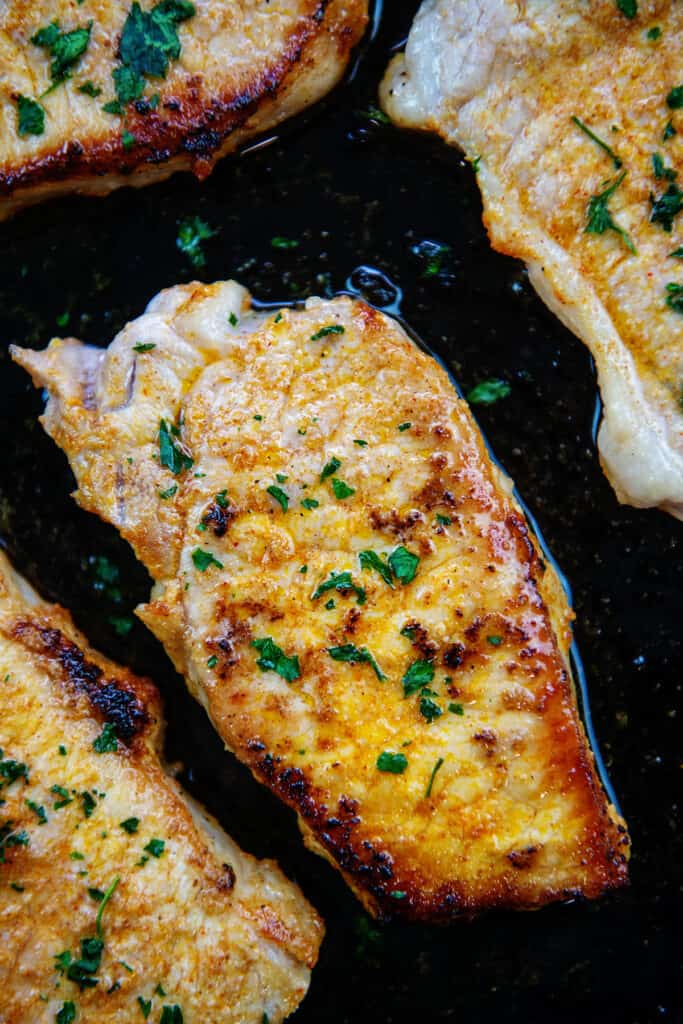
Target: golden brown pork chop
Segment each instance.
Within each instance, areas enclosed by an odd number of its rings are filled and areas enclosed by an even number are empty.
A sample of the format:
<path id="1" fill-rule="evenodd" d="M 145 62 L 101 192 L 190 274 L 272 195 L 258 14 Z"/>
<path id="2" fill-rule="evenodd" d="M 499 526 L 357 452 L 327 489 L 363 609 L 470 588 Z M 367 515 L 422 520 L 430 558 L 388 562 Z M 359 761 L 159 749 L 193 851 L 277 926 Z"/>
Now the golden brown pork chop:
<path id="1" fill-rule="evenodd" d="M 601 0 L 578 4 L 571 0 L 427 0 L 417 14 L 405 52 L 392 61 L 382 86 L 383 107 L 399 125 L 436 131 L 476 163 L 489 235 L 495 248 L 526 261 L 533 285 L 550 308 L 588 345 L 596 363 L 605 412 L 598 437 L 602 466 L 621 501 L 640 507 L 659 507 L 683 519 L 683 212 L 683 194 L 676 179 L 683 166 L 683 6 L 670 0 L 643 0 L 632 4 Z"/>
<path id="2" fill-rule="evenodd" d="M 181 286 L 163 293 L 103 351 L 69 340 L 53 342 L 45 352 L 17 351 L 15 356 L 50 393 L 44 426 L 68 454 L 78 482 L 77 500 L 117 526 L 156 579 L 152 600 L 139 613 L 164 644 L 229 748 L 298 813 L 307 843 L 334 863 L 369 910 L 424 919 L 444 919 L 494 906 L 533 907 L 580 893 L 592 897 L 626 881 L 626 829 L 601 788 L 577 711 L 568 660 L 571 612 L 553 569 L 543 563 L 507 480 L 492 462 L 468 409 L 439 365 L 415 347 L 395 321 L 345 296 L 268 314 L 253 313 L 248 294 L 235 283 Z"/>
<path id="3" fill-rule="evenodd" d="M 288 882 L 273 862 L 259 862 L 241 851 L 164 770 L 160 761 L 162 710 L 157 689 L 91 650 L 63 609 L 43 602 L 13 570 L 0 552 L 0 1020 L 4 1024 L 91 1021 L 101 1024 L 137 1024 L 147 1015 L 176 1024 L 281 1021 L 304 998 L 322 934 L 322 925 L 296 886 Z"/>
<path id="4" fill-rule="evenodd" d="M 337 83 L 367 23 L 367 0 L 143 0 L 140 4 L 126 0 L 39 0 L 10 0 L 0 5 L 0 220 L 23 206 L 67 191 L 103 195 L 122 185 L 144 185 L 185 169 L 202 178 L 209 174 L 216 160 L 319 99 Z"/>

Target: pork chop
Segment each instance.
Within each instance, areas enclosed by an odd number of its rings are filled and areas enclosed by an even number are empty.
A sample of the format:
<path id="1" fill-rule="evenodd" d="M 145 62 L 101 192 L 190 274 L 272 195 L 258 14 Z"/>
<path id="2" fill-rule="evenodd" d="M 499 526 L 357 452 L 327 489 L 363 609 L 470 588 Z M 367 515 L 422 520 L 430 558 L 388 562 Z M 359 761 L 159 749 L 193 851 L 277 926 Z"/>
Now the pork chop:
<path id="1" fill-rule="evenodd" d="M 503 473 L 493 464 L 469 411 L 438 364 L 415 346 L 394 320 L 347 296 L 265 314 L 252 312 L 248 292 L 233 282 L 177 287 L 163 293 L 102 352 L 72 339 L 54 341 L 43 353 L 15 349 L 14 356 L 50 394 L 43 424 L 72 461 L 79 503 L 116 525 L 156 580 L 151 601 L 138 612 L 164 645 L 227 745 L 261 780 L 297 811 L 307 843 L 335 864 L 370 912 L 442 920 L 494 906 L 531 907 L 578 894 L 593 897 L 626 881 L 628 841 L 623 822 L 604 795 L 577 711 L 568 658 L 571 612 L 554 570 L 543 561 Z"/>
<path id="2" fill-rule="evenodd" d="M 476 167 L 484 204 L 484 220 L 494 247 L 526 262 L 532 283 L 551 310 L 587 344 L 596 363 L 604 409 L 598 440 L 602 466 L 620 501 L 640 507 L 657 507 L 683 518 L 683 236 L 683 196 L 676 178 L 683 154 L 683 9 L 669 0 L 623 3 L 601 0 L 585 4 L 539 0 L 425 0 L 415 20 L 404 52 L 390 64 L 380 92 L 384 109 L 401 126 L 432 130 L 463 150 Z"/>
<path id="3" fill-rule="evenodd" d="M 216 160 L 318 100 L 338 82 L 367 22 L 367 0 L 166 0 L 135 2 L 120 0 L 86 0 L 78 5 L 69 0 L 8 0 L 0 9 L 0 220 L 26 205 L 69 191 L 102 195 L 122 185 L 145 185 L 185 169 L 204 179 Z"/>
<path id="4" fill-rule="evenodd" d="M 206 812 L 185 794 L 160 763 L 162 708 L 154 685 L 115 665 L 88 647 L 64 609 L 43 602 L 0 554 L 0 908 L 0 1020 L 5 1024 L 69 1024 L 76 1019 L 104 1024 L 136 1024 L 148 1017 L 173 1024 L 281 1021 L 304 997 L 322 934 L 321 923 L 296 886 L 288 882 L 273 862 L 260 862 L 241 851 Z"/>

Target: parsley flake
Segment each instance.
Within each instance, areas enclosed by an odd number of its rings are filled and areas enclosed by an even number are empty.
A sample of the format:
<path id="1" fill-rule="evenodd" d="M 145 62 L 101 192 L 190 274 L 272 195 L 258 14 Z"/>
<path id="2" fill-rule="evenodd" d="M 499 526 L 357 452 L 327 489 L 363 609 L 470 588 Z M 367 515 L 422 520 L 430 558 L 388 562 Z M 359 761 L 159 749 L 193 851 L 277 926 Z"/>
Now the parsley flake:
<path id="1" fill-rule="evenodd" d="M 573 115 L 571 120 L 582 132 L 602 149 L 611 159 L 616 169 L 620 169 L 622 165 L 622 160 L 614 151 L 610 146 L 601 139 L 582 121 L 577 117 Z"/>
<path id="2" fill-rule="evenodd" d="M 159 442 L 159 454 L 160 464 L 168 469 L 175 475 L 179 475 L 186 470 L 190 469 L 194 464 L 194 460 L 188 455 L 177 440 L 178 428 L 168 424 L 165 419 L 161 419 L 158 438 Z"/>
<path id="3" fill-rule="evenodd" d="M 301 506 L 309 511 L 318 507 L 320 503 L 316 500 L 311 498 L 306 498 L 301 501 Z"/>
<path id="4" fill-rule="evenodd" d="M 223 569 L 223 564 L 210 552 L 200 548 L 196 548 L 192 553 L 192 562 L 199 572 L 205 572 L 210 566 L 214 565 L 218 568 Z"/>
<path id="5" fill-rule="evenodd" d="M 683 85 L 679 85 L 671 89 L 666 99 L 667 106 L 671 109 L 675 110 L 683 108 Z"/>
<path id="6" fill-rule="evenodd" d="M 186 256 L 195 270 L 206 266 L 206 257 L 201 244 L 217 235 L 218 231 L 213 229 L 201 218 L 197 215 L 183 219 L 180 223 L 176 243 L 177 248 Z"/>
<path id="7" fill-rule="evenodd" d="M 365 663 L 370 664 L 378 680 L 382 681 L 386 679 L 386 675 L 382 672 L 372 654 L 364 647 L 359 648 L 351 642 L 343 645 L 328 648 L 328 653 L 332 659 L 340 662 L 355 663 Z"/>
<path id="8" fill-rule="evenodd" d="M 151 351 L 156 348 L 156 343 L 138 343 L 133 346 L 133 351 L 139 353 L 143 353 Z"/>
<path id="9" fill-rule="evenodd" d="M 420 713 L 429 724 L 443 714 L 442 708 L 435 702 L 431 699 L 430 692 L 423 692 L 420 699 L 419 706 Z"/>
<path id="10" fill-rule="evenodd" d="M 147 12 L 143 12 L 138 2 L 133 3 L 125 21 L 120 39 L 118 52 L 119 64 L 112 73 L 117 97 L 115 102 L 104 105 L 108 112 L 122 114 L 125 104 L 140 98 L 144 89 L 146 77 L 162 78 L 166 76 L 169 62 L 179 57 L 181 49 L 177 28 L 180 23 L 196 14 L 194 5 L 186 0 L 163 0 Z"/>
<path id="11" fill-rule="evenodd" d="M 436 776 L 438 772 L 444 763 L 444 759 L 440 757 L 436 762 L 432 771 L 427 788 L 425 793 L 425 797 L 428 798 L 430 797 Z"/>
<path id="12" fill-rule="evenodd" d="M 456 702 L 450 702 L 448 705 L 448 711 L 459 716 L 464 716 L 464 708 L 462 703 Z"/>
<path id="13" fill-rule="evenodd" d="M 329 579 L 319 584 L 311 596 L 311 600 L 315 600 L 332 589 L 341 593 L 354 592 L 357 598 L 357 604 L 360 605 L 364 604 L 366 600 L 366 593 L 364 589 L 353 583 L 350 571 L 346 571 L 339 573 L 332 571 Z"/>
<path id="14" fill-rule="evenodd" d="M 376 766 L 379 771 L 395 774 L 403 774 L 406 770 L 408 766 L 408 760 L 404 754 L 384 751 L 377 757 Z"/>
<path id="15" fill-rule="evenodd" d="M 406 671 L 403 677 L 403 683 L 404 697 L 407 697 L 426 686 L 434 679 L 434 665 L 429 661 L 420 659 L 413 662 Z"/>
<path id="16" fill-rule="evenodd" d="M 320 475 L 320 481 L 322 482 L 326 479 L 334 474 L 341 466 L 341 461 L 336 457 L 332 457 L 324 466 Z"/>
<path id="17" fill-rule="evenodd" d="M 142 996 L 138 996 L 137 1001 L 139 1005 L 144 1019 L 146 1020 L 149 1016 L 151 1011 L 152 1005 L 152 1000 L 145 1000 Z"/>
<path id="18" fill-rule="evenodd" d="M 280 505 L 284 513 L 288 511 L 289 503 L 289 498 L 285 491 L 283 491 L 278 485 L 271 485 L 266 488 L 267 493 L 273 497 Z"/>
<path id="19" fill-rule="evenodd" d="M 153 838 L 144 846 L 144 850 L 150 853 L 154 857 L 158 859 L 162 856 L 165 850 L 165 841 L 157 838 Z"/>
<path id="20" fill-rule="evenodd" d="M 45 125 L 45 110 L 39 103 L 32 99 L 22 95 L 18 95 L 16 101 L 18 118 L 17 129 L 19 136 L 23 137 L 27 135 L 39 135 L 43 134 Z"/>
<path id="21" fill-rule="evenodd" d="M 311 336 L 310 341 L 317 341 L 330 335 L 340 335 L 345 333 L 345 328 L 341 325 L 336 324 L 334 325 L 329 325 L 321 328 Z"/>
<path id="22" fill-rule="evenodd" d="M 622 14 L 629 19 L 632 19 L 636 17 L 638 10 L 638 5 L 637 0 L 616 0 L 617 7 Z"/>
<path id="23" fill-rule="evenodd" d="M 488 379 L 477 384 L 467 395 L 467 400 L 470 404 L 491 405 L 501 399 L 508 397 L 511 392 L 511 386 L 505 381 L 498 379 Z"/>
<path id="24" fill-rule="evenodd" d="M 393 569 L 381 556 L 371 549 L 360 550 L 358 557 L 362 569 L 377 572 L 388 585 L 393 588 Z"/>
<path id="25" fill-rule="evenodd" d="M 673 182 L 662 195 L 656 198 L 651 194 L 650 201 L 652 208 L 650 222 L 660 224 L 663 230 L 669 233 L 672 231 L 674 219 L 683 208 L 683 193 Z"/>
<path id="26" fill-rule="evenodd" d="M 626 231 L 613 220 L 608 204 L 610 199 L 623 182 L 627 173 L 625 169 L 618 177 L 607 183 L 602 192 L 590 198 L 587 209 L 587 222 L 584 232 L 595 234 L 603 234 L 608 230 L 612 230 L 619 235 L 630 252 L 636 254 L 636 249 Z"/>
<path id="27" fill-rule="evenodd" d="M 116 752 L 118 745 L 116 734 L 116 726 L 109 722 L 105 722 L 101 734 L 94 740 L 92 746 L 95 751 L 99 754 L 111 752 Z"/>
<path id="28" fill-rule="evenodd" d="M 68 1000 L 63 1003 L 55 1018 L 57 1024 L 73 1024 L 76 1017 L 76 1009 L 73 1001 Z"/>
<path id="29" fill-rule="evenodd" d="M 666 301 L 666 305 L 674 311 L 683 314 L 683 285 L 671 282 L 666 285 L 666 290 L 667 296 Z"/>
<path id="30" fill-rule="evenodd" d="M 404 585 L 410 583 L 415 577 L 419 563 L 419 557 L 411 552 L 403 546 L 398 546 L 388 557 L 388 562 L 396 578 Z"/>
<path id="31" fill-rule="evenodd" d="M 129 834 L 133 834 L 137 832 L 139 827 L 140 821 L 137 817 L 130 817 L 119 823 L 121 828 Z"/>
<path id="32" fill-rule="evenodd" d="M 37 31 L 31 38 L 31 42 L 37 46 L 46 48 L 49 52 L 52 60 L 50 71 L 52 82 L 49 91 L 55 88 L 70 76 L 71 69 L 88 47 L 92 25 L 92 21 L 84 28 L 78 28 L 68 32 L 62 32 L 56 20 L 49 25 Z"/>
<path id="33" fill-rule="evenodd" d="M 293 682 L 301 676 L 299 661 L 297 656 L 287 656 L 272 638 L 267 637 L 254 640 L 251 645 L 259 652 L 260 656 L 257 660 L 258 667 L 263 671 L 274 671 L 288 682 Z"/>
<path id="34" fill-rule="evenodd" d="M 351 487 L 340 479 L 336 477 L 332 479 L 332 486 L 335 497 L 339 500 L 344 500 L 352 496 L 356 493 L 354 488 Z"/>
<path id="35" fill-rule="evenodd" d="M 164 1005 L 159 1024 L 183 1024 L 183 1015 L 180 1007 L 176 1004 L 172 1005 Z"/>

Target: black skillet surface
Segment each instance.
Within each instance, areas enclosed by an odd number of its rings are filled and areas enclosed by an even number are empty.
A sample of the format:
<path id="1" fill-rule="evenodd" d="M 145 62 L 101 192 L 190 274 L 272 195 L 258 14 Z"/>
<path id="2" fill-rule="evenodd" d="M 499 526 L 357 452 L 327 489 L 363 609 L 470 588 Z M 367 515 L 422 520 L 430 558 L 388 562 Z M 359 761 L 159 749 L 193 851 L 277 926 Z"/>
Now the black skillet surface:
<path id="1" fill-rule="evenodd" d="M 545 309 L 530 289 L 522 266 L 491 252 L 481 225 L 480 202 L 471 169 L 436 140 L 411 136 L 358 115 L 376 102 L 376 86 L 392 48 L 406 35 L 416 2 L 388 10 L 355 78 L 266 148 L 222 163 L 203 186 L 184 176 L 139 192 L 124 189 L 105 201 L 72 199 L 37 208 L 0 227 L 0 537 L 18 566 L 47 596 L 71 608 L 79 625 L 102 650 L 157 680 L 167 703 L 169 759 L 184 762 L 183 780 L 249 852 L 276 857 L 327 919 L 328 934 L 310 992 L 296 1018 L 297 1024 L 387 1024 L 404 1021 L 645 1023 L 683 1020 L 680 935 L 683 848 L 676 821 L 680 791 L 681 525 L 658 512 L 621 508 L 600 471 L 591 434 L 597 390 L 588 352 Z M 465 390 L 491 376 L 510 383 L 510 397 L 475 411 L 495 451 L 516 482 L 573 587 L 577 638 L 585 661 L 596 731 L 634 840 L 631 889 L 595 904 L 557 906 L 532 914 L 493 914 L 480 921 L 438 929 L 372 924 L 331 867 L 303 849 L 294 818 L 226 753 L 156 642 L 137 621 L 124 637 L 133 606 L 148 595 L 149 580 L 116 532 L 77 508 L 68 495 L 74 484 L 65 459 L 36 423 L 42 400 L 6 355 L 10 341 L 41 347 L 55 334 L 72 334 L 102 346 L 160 289 L 196 275 L 175 245 L 179 219 L 197 214 L 219 232 L 206 246 L 205 281 L 235 276 L 266 302 L 340 290 L 359 265 L 379 268 L 402 289 L 401 315 L 451 367 Z M 438 274 L 431 275 L 412 249 L 426 238 L 452 247 Z M 293 250 L 272 247 L 276 235 L 299 241 Z"/>

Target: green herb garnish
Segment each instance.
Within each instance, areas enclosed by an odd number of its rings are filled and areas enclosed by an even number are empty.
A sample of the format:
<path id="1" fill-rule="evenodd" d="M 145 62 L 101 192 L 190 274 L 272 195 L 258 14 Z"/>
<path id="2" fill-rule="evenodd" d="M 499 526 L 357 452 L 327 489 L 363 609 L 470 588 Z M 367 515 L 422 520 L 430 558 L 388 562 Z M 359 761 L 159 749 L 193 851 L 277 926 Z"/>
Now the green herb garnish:
<path id="1" fill-rule="evenodd" d="M 671 282 L 666 285 L 666 305 L 674 311 L 678 313 L 683 313 L 683 285 Z"/>
<path id="2" fill-rule="evenodd" d="M 143 849 L 148 852 L 154 857 L 158 859 L 162 856 L 165 850 L 165 841 L 157 838 L 152 838 L 144 847 Z"/>
<path id="3" fill-rule="evenodd" d="M 419 557 L 411 552 L 403 546 L 398 546 L 388 557 L 388 562 L 396 578 L 404 585 L 410 583 L 415 577 L 419 563 Z"/>
<path id="4" fill-rule="evenodd" d="M 667 96 L 666 101 L 668 107 L 674 110 L 683 108 L 683 85 L 679 85 L 671 89 L 671 90 Z"/>
<path id="5" fill-rule="evenodd" d="M 63 1003 L 55 1018 L 57 1024 L 73 1024 L 76 1017 L 76 1011 L 75 1004 L 71 1000 L 63 1002 Z"/>
<path id="6" fill-rule="evenodd" d="M 133 3 L 125 21 L 120 39 L 118 51 L 119 64 L 112 73 L 117 97 L 117 101 L 104 105 L 107 112 L 121 114 L 125 105 L 140 98 L 144 89 L 146 77 L 166 78 L 169 62 L 178 58 L 182 49 L 178 35 L 178 25 L 195 14 L 194 5 L 186 0 L 162 0 L 148 12 L 144 12 L 137 1 Z"/>
<path id="7" fill-rule="evenodd" d="M 408 696 L 428 685 L 433 680 L 434 674 L 434 665 L 429 661 L 420 659 L 413 662 L 408 668 L 403 677 L 404 698 Z"/>
<path id="8" fill-rule="evenodd" d="M 393 588 L 393 570 L 390 564 L 382 559 L 375 551 L 368 549 L 360 551 L 358 556 L 360 564 L 363 569 L 377 572 L 388 585 Z"/>
<path id="9" fill-rule="evenodd" d="M 622 161 L 610 146 L 601 139 L 582 121 L 577 117 L 573 115 L 571 120 L 582 132 L 602 149 L 611 159 L 616 169 L 620 169 L 622 165 Z"/>
<path id="10" fill-rule="evenodd" d="M 660 224 L 664 231 L 671 233 L 674 219 L 683 208 L 683 194 L 676 184 L 671 184 L 665 193 L 656 198 L 651 194 L 650 201 L 652 208 L 650 222 Z"/>
<path id="11" fill-rule="evenodd" d="M 310 341 L 317 341 L 330 335 L 340 335 L 346 332 L 344 326 L 335 324 L 336 325 L 329 325 L 321 328 L 311 336 Z"/>
<path id="12" fill-rule="evenodd" d="M 50 70 L 52 82 L 49 91 L 55 88 L 69 77 L 72 68 L 88 47 L 92 25 L 92 21 L 84 28 L 78 28 L 68 32 L 61 32 L 58 22 L 54 21 L 49 25 L 39 30 L 31 38 L 31 42 L 40 47 L 44 47 L 49 51 L 52 61 Z"/>
<path id="13" fill-rule="evenodd" d="M 17 127 L 18 134 L 23 137 L 29 135 L 39 135 L 43 134 L 45 125 L 45 110 L 39 103 L 32 99 L 22 95 L 18 95 L 15 100 L 17 107 L 18 120 Z"/>
<path id="14" fill-rule="evenodd" d="M 156 343 L 138 343 L 133 346 L 133 351 L 139 353 L 143 353 L 151 351 L 156 348 Z"/>
<path id="15" fill-rule="evenodd" d="M 99 754 L 116 751 L 118 747 L 116 732 L 116 726 L 109 722 L 104 724 L 101 734 L 93 741 L 92 748 Z"/>
<path id="16" fill-rule="evenodd" d="M 629 250 L 635 254 L 636 249 L 626 231 L 613 220 L 608 204 L 610 199 L 622 183 L 627 173 L 624 169 L 620 175 L 606 185 L 602 192 L 590 198 L 587 209 L 587 223 L 585 229 L 585 233 L 602 234 L 608 230 L 612 230 L 620 236 Z"/>
<path id="17" fill-rule="evenodd" d="M 355 494 L 355 489 L 351 487 L 343 481 L 336 477 L 332 479 L 332 486 L 335 497 L 339 500 L 343 500 L 352 496 Z"/>
<path id="18" fill-rule="evenodd" d="M 201 244 L 217 235 L 218 231 L 211 228 L 203 219 L 196 215 L 183 219 L 180 223 L 176 243 L 177 248 L 187 257 L 194 268 L 198 269 L 206 265 L 206 257 Z"/>
<path id="19" fill-rule="evenodd" d="M 464 706 L 460 703 L 456 702 L 452 702 L 448 704 L 448 711 L 459 716 L 464 716 Z"/>
<path id="20" fill-rule="evenodd" d="M 444 759 L 440 757 L 436 762 L 432 771 L 427 788 L 425 794 L 425 798 L 430 798 L 432 790 L 436 775 L 444 763 Z"/>
<path id="21" fill-rule="evenodd" d="M 616 0 L 616 5 L 620 12 L 630 19 L 632 19 L 636 17 L 638 10 L 638 5 L 637 0 Z"/>
<path id="22" fill-rule="evenodd" d="M 96 932 L 99 939 L 103 938 L 102 919 L 103 913 L 107 904 L 112 897 L 120 881 L 119 877 L 116 877 L 104 893 L 101 900 L 96 919 Z"/>
<path id="23" fill-rule="evenodd" d="M 271 485 L 266 488 L 268 494 L 270 494 L 280 505 L 284 513 L 287 512 L 289 505 L 289 499 L 287 494 L 277 485 Z"/>
<path id="24" fill-rule="evenodd" d="M 400 774 L 404 773 L 408 765 L 408 761 L 405 755 L 401 753 L 395 753 L 388 751 L 384 751 L 377 757 L 376 766 L 379 771 L 395 774 Z"/>
<path id="25" fill-rule="evenodd" d="M 498 379 L 490 379 L 479 383 L 467 393 L 467 400 L 470 404 L 491 405 L 501 399 L 508 397 L 511 392 L 511 386 L 505 381 Z"/>
<path id="26" fill-rule="evenodd" d="M 180 474 L 194 465 L 194 460 L 186 453 L 177 440 L 178 429 L 172 425 L 168 425 L 165 419 L 161 419 L 158 438 L 159 442 L 159 454 L 160 464 L 176 475 Z"/>
<path id="27" fill-rule="evenodd" d="M 328 654 L 335 660 L 340 662 L 355 663 L 365 663 L 370 664 L 378 680 L 382 681 L 387 678 L 381 670 L 372 654 L 364 647 L 359 648 L 355 645 L 350 643 L 339 646 L 328 648 Z"/>
<path id="28" fill-rule="evenodd" d="M 334 474 L 341 466 L 341 461 L 336 457 L 332 457 L 324 466 L 321 472 L 320 477 L 321 482 Z"/>
<path id="29" fill-rule="evenodd" d="M 315 600 L 331 590 L 335 590 L 341 593 L 345 593 L 351 591 L 356 594 L 357 600 L 357 604 L 361 605 L 365 603 L 366 599 L 366 594 L 365 590 L 354 583 L 350 572 L 346 571 L 339 573 L 331 571 L 329 579 L 318 585 L 314 592 L 311 596 L 311 600 Z"/>
<path id="30" fill-rule="evenodd" d="M 192 553 L 192 560 L 194 565 L 198 571 L 203 572 L 213 565 L 222 570 L 223 564 L 210 552 L 197 547 Z"/>
<path id="31" fill-rule="evenodd" d="M 130 817 L 119 823 L 121 828 L 129 834 L 133 834 L 137 832 L 139 826 L 140 820 L 136 817 Z"/>
<path id="32" fill-rule="evenodd" d="M 260 655 L 257 661 L 257 665 L 263 671 L 274 671 L 288 682 L 292 682 L 301 677 L 300 664 L 297 656 L 288 656 L 282 650 L 270 637 L 253 640 L 251 646 L 258 650 Z"/>
<path id="33" fill-rule="evenodd" d="M 318 507 L 320 503 L 316 500 L 311 498 L 306 498 L 301 501 L 301 506 L 309 511 Z"/>

